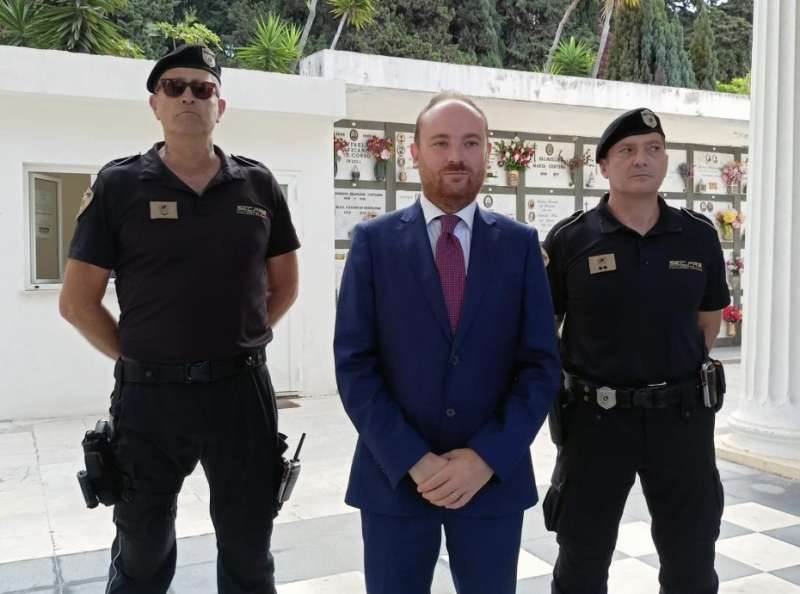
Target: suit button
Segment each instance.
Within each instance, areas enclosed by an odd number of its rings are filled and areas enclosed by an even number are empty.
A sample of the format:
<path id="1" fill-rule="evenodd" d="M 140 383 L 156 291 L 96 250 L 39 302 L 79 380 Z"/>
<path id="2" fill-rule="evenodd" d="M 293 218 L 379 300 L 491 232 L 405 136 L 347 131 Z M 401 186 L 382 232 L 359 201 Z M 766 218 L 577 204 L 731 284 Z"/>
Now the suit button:
<path id="1" fill-rule="evenodd" d="M 460 359 L 457 355 L 453 355 L 450 360 L 451 365 L 455 366 L 459 364 L 460 360 Z"/>
<path id="2" fill-rule="evenodd" d="M 445 411 L 445 413 L 448 418 L 452 418 L 455 417 L 456 413 L 455 409 L 449 408 Z"/>

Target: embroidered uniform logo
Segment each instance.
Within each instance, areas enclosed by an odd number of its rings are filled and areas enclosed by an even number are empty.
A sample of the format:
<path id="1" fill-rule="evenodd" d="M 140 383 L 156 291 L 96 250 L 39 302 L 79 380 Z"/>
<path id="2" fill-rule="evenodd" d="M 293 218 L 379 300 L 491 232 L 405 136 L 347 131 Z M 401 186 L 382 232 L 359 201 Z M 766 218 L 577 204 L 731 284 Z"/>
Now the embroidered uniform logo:
<path id="1" fill-rule="evenodd" d="M 91 203 L 94 197 L 94 194 L 92 188 L 88 188 L 83 195 L 81 201 L 78 213 L 76 218 L 80 216 L 88 207 Z"/>
<path id="2" fill-rule="evenodd" d="M 240 215 L 255 216 L 260 218 L 265 219 L 269 218 L 269 214 L 267 210 L 259 207 L 243 205 L 238 205 L 236 209 L 236 213 Z"/>
<path id="3" fill-rule="evenodd" d="M 703 272 L 703 263 L 701 262 L 680 260 L 670 260 L 669 263 L 669 270 L 687 270 L 699 272 Z"/>

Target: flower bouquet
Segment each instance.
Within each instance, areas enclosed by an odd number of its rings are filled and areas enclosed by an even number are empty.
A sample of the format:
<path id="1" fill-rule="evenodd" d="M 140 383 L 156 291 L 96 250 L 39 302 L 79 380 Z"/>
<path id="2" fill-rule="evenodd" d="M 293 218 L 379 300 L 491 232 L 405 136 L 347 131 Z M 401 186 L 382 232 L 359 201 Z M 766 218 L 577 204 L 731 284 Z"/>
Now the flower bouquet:
<path id="1" fill-rule="evenodd" d="M 722 234 L 722 239 L 725 241 L 733 241 L 733 229 L 739 229 L 744 221 L 744 216 L 737 210 L 730 208 L 717 213 L 716 218 Z"/>
<path id="2" fill-rule="evenodd" d="M 367 150 L 375 160 L 374 171 L 376 181 L 384 181 L 386 178 L 386 173 L 387 163 L 393 153 L 394 145 L 391 139 L 387 138 L 382 138 L 373 135 L 367 141 Z"/>
<path id="3" fill-rule="evenodd" d="M 558 160 L 568 168 L 570 180 L 569 186 L 571 187 L 575 185 L 574 175 L 576 170 L 586 165 L 590 162 L 591 158 L 589 154 L 585 153 L 582 155 L 576 155 L 568 160 L 563 159 L 560 155 Z"/>
<path id="4" fill-rule="evenodd" d="M 728 336 L 736 336 L 737 324 L 741 322 L 743 318 L 743 314 L 742 310 L 734 305 L 728 305 L 723 311 L 723 319 L 726 323 L 726 332 Z"/>
<path id="5" fill-rule="evenodd" d="M 726 185 L 729 193 L 738 193 L 742 180 L 745 174 L 745 169 L 740 161 L 732 161 L 727 163 L 721 168 L 722 178 Z"/>
<path id="6" fill-rule="evenodd" d="M 338 161 L 345 157 L 349 143 L 348 141 L 341 137 L 334 136 L 333 142 L 334 162 L 334 176 L 336 175 L 338 168 Z"/>
<path id="7" fill-rule="evenodd" d="M 691 186 L 689 182 L 693 176 L 693 168 L 688 163 L 684 162 L 679 164 L 677 168 L 677 172 L 680 176 L 684 184 L 684 192 L 688 192 Z"/>
<path id="8" fill-rule="evenodd" d="M 536 151 L 535 146 L 523 141 L 518 137 L 516 137 L 508 142 L 502 140 L 494 143 L 494 147 L 499 158 L 497 164 L 507 172 L 507 179 L 508 185 L 514 187 L 518 186 L 520 173 L 528 167 L 535 157 Z"/>
<path id="9" fill-rule="evenodd" d="M 737 289 L 744 266 L 743 257 L 733 257 L 726 262 L 726 268 L 729 274 L 731 280 L 731 284 Z"/>

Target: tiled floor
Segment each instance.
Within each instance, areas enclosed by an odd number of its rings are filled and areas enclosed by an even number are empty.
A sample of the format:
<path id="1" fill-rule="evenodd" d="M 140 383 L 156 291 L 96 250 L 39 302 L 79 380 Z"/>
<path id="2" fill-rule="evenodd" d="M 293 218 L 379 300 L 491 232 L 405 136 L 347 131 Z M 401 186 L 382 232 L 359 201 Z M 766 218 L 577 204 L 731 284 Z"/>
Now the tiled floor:
<path id="1" fill-rule="evenodd" d="M 114 534 L 109 509 L 85 510 L 73 473 L 82 465 L 78 441 L 95 418 L 0 424 L 0 593 L 102 594 L 109 560 L 108 546 Z M 342 502 L 355 435 L 335 397 L 303 401 L 300 407 L 281 411 L 281 429 L 292 436 L 307 430 L 303 475 L 294 496 L 280 516 L 273 542 L 280 594 L 360 594 L 364 593 L 359 515 Z M 720 594 L 800 594 L 800 484 L 727 462 L 719 462 L 727 499 L 721 535 L 717 548 L 717 569 L 722 581 Z M 187 479 L 178 505 L 179 565 L 171 590 L 173 594 L 210 594 L 215 592 L 215 544 L 207 511 L 209 492 L 203 475 L 198 473 Z M 649 514 L 638 482 L 626 506 L 609 582 L 610 594 L 657 594 L 658 559 L 650 535 Z M 526 513 L 518 572 L 520 594 L 550 594 L 550 574 L 558 551 L 554 536 L 544 530 L 539 506 Z M 533 446 L 536 473 L 540 483 L 548 480 L 556 456 L 545 431 Z M 446 554 L 437 565 L 432 593 L 449 594 L 454 591 Z M 728 369 L 733 387 L 740 383 L 737 364 Z M 725 415 L 719 417 L 718 432 L 726 432 Z"/>

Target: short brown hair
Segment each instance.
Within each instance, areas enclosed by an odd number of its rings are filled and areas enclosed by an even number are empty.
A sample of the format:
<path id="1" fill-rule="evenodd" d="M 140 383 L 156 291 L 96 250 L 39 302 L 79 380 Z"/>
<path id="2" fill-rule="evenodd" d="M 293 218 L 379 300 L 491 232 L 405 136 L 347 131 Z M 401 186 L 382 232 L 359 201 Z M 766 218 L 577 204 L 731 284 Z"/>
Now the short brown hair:
<path id="1" fill-rule="evenodd" d="M 486 137 L 489 138 L 489 131 L 488 120 L 485 114 L 479 106 L 469 97 L 455 90 L 447 90 L 441 92 L 434 96 L 426 106 L 419 114 L 416 121 L 414 140 L 415 144 L 419 144 L 420 134 L 420 129 L 421 121 L 425 114 L 439 104 L 451 100 L 461 102 L 474 110 L 483 118 L 485 125 Z"/>

